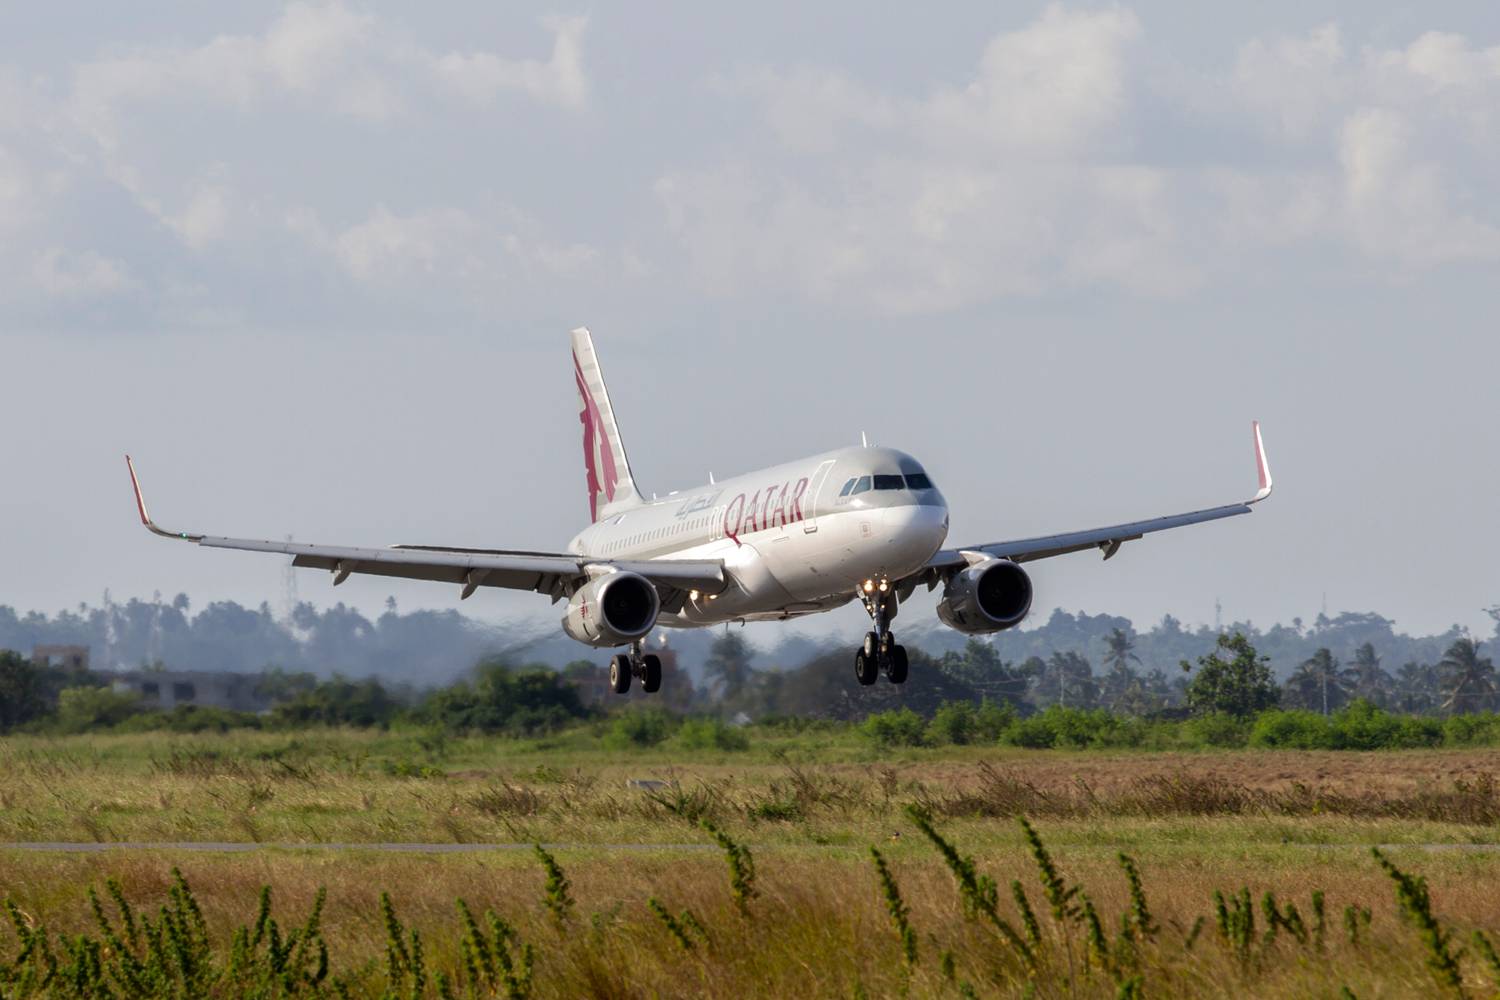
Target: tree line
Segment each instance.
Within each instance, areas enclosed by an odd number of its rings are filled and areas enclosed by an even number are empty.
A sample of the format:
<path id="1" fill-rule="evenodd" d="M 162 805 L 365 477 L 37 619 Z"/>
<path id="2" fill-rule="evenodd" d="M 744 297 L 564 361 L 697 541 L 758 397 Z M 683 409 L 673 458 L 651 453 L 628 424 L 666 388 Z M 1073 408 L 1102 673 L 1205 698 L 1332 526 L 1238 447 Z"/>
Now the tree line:
<path id="1" fill-rule="evenodd" d="M 1359 699 L 1390 712 L 1421 715 L 1478 713 L 1500 710 L 1500 680 L 1483 644 L 1466 636 L 1454 638 L 1433 663 L 1410 661 L 1390 671 L 1371 642 L 1359 643 L 1346 664 L 1327 647 L 1318 647 L 1279 681 L 1270 661 L 1243 631 L 1217 635 L 1208 654 L 1181 660 L 1173 671 L 1143 665 L 1135 636 L 1116 626 L 1098 642 L 1098 662 L 1075 650 L 1059 650 L 1018 661 L 1003 660 L 996 643 L 971 638 L 962 649 L 937 656 L 911 649 L 911 679 L 903 690 L 885 684 L 865 689 L 852 682 L 841 651 L 821 656 L 792 671 L 754 670 L 751 649 L 736 632 L 726 632 L 714 643 L 704 667 L 707 703 L 754 717 L 767 714 L 859 716 L 897 701 L 929 716 L 942 702 L 987 700 L 1026 716 L 1053 707 L 1105 711 L 1121 717 L 1182 716 L 1210 696 L 1221 704 L 1215 710 L 1237 715 L 1269 708 L 1301 709 L 1329 715 Z"/>
<path id="2" fill-rule="evenodd" d="M 0 605 L 0 648 L 28 652 L 39 644 L 90 646 L 94 668 L 124 670 L 159 665 L 168 669 L 257 673 L 269 665 L 330 677 L 335 673 L 429 686 L 458 679 L 479 659 L 500 655 L 561 667 L 580 656 L 581 648 L 561 635 L 554 622 L 488 624 L 452 611 L 400 611 L 392 599 L 378 616 L 342 604 L 320 609 L 305 601 L 286 614 L 222 600 L 198 605 L 184 593 L 173 598 L 87 604 L 49 614 Z M 1221 634 L 1241 633 L 1269 658 L 1278 677 L 1285 679 L 1323 647 L 1350 668 L 1360 647 L 1369 644 L 1395 678 L 1406 663 L 1436 665 L 1453 643 L 1469 635 L 1457 625 L 1433 635 L 1409 635 L 1380 614 L 1351 612 L 1265 627 L 1241 620 L 1221 627 L 1189 627 L 1170 614 L 1142 629 L 1123 617 L 1056 610 L 1034 627 L 1004 632 L 986 640 L 1003 662 L 1022 664 L 1071 653 L 1095 663 L 1102 673 L 1110 664 L 1103 645 L 1117 630 L 1131 639 L 1134 666 L 1146 677 L 1158 669 L 1170 680 L 1183 659 L 1192 660 Z M 753 667 L 792 670 L 834 644 L 784 627 L 774 632 L 776 646 L 750 652 Z M 902 618 L 902 640 L 938 658 L 966 652 L 968 637 L 930 622 L 917 607 Z M 697 681 L 717 634 L 690 630 L 669 633 L 680 662 Z M 590 655 L 602 664 L 604 653 Z"/>
<path id="3" fill-rule="evenodd" d="M 1273 708 L 1308 711 L 1328 717 L 1355 703 L 1405 715 L 1455 716 L 1500 710 L 1500 680 L 1482 642 L 1457 636 L 1430 662 L 1408 661 L 1391 670 L 1372 641 L 1361 642 L 1345 657 L 1321 645 L 1278 679 L 1269 658 L 1241 631 L 1199 640 L 1198 655 L 1170 670 L 1142 662 L 1139 636 L 1117 625 L 1099 640 L 1092 656 L 1071 648 L 1014 660 L 1002 658 L 1000 643 L 977 639 L 936 654 L 910 646 L 911 680 L 901 688 L 884 683 L 866 689 L 855 682 L 843 647 L 814 655 L 789 670 L 757 668 L 758 654 L 737 629 L 719 632 L 707 650 L 696 686 L 686 671 L 672 678 L 672 699 L 635 692 L 627 699 L 608 698 L 598 709 L 664 703 L 681 713 L 753 719 L 792 717 L 854 720 L 902 706 L 929 719 L 945 704 L 989 702 L 1023 719 L 1055 708 L 1127 718 L 1181 718 L 1202 710 L 1205 697 L 1215 700 L 1214 712 L 1237 716 Z M 277 706 L 265 717 L 183 705 L 170 712 L 152 711 L 129 694 L 114 690 L 107 675 L 36 665 L 17 653 L 0 653 L 0 730 L 44 725 L 69 731 L 106 727 L 199 729 L 246 725 L 384 725 L 407 719 L 466 731 L 533 733 L 589 715 L 585 697 L 603 669 L 591 660 L 577 660 L 559 673 L 542 664 L 514 667 L 503 657 L 489 657 L 458 681 L 422 689 L 369 677 L 361 680 L 267 667 L 258 674 L 257 685 Z"/>

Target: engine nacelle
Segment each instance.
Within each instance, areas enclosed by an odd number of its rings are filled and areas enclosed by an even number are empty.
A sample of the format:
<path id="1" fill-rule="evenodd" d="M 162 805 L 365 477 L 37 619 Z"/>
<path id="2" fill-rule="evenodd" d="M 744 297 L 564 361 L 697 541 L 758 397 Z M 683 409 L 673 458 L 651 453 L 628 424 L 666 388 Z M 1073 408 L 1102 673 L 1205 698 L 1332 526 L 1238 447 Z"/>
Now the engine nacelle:
<path id="1" fill-rule="evenodd" d="M 1029 612 L 1034 592 L 1028 575 L 1018 564 L 1008 560 L 991 559 L 954 574 L 948 579 L 942 600 L 937 604 L 937 614 L 944 623 L 958 631 L 969 634 L 983 634 L 1001 631 L 1019 625 Z"/>
<path id="2" fill-rule="evenodd" d="M 597 647 L 614 647 L 629 643 L 649 633 L 656 623 L 660 610 L 660 598 L 654 585 L 642 575 L 629 572 L 616 572 L 597 577 L 575 592 L 570 599 L 562 624 L 564 631 L 573 639 Z"/>

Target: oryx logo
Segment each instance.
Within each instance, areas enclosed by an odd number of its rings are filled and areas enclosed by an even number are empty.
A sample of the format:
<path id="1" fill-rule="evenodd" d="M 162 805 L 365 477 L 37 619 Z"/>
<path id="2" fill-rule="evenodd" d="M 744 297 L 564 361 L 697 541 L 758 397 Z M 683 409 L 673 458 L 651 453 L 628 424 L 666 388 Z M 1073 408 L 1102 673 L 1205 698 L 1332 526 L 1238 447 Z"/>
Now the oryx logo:
<path id="1" fill-rule="evenodd" d="M 588 386 L 578 358 L 574 352 L 575 377 L 581 403 L 580 420 L 583 426 L 583 446 L 592 520 L 598 520 L 599 495 L 603 492 L 606 502 L 613 501 L 619 478 L 606 426 L 601 412 Z"/>

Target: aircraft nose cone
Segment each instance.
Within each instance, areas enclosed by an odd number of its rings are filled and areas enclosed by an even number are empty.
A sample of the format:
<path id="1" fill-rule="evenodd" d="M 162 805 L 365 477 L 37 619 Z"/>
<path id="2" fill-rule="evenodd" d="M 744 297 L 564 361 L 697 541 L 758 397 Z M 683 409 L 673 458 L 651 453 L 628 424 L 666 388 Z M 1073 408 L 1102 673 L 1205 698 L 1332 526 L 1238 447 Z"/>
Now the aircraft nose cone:
<path id="1" fill-rule="evenodd" d="M 884 522 L 889 543 L 900 549 L 902 555 L 916 562 L 924 562 L 942 547 L 947 535 L 949 524 L 948 511 L 944 505 L 910 505 L 890 508 L 885 511 Z"/>

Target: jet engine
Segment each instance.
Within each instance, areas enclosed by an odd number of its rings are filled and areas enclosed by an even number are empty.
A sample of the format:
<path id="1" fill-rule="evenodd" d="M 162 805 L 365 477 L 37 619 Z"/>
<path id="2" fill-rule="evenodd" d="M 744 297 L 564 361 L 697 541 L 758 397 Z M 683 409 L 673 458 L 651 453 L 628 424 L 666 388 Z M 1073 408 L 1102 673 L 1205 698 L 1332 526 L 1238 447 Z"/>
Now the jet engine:
<path id="1" fill-rule="evenodd" d="M 660 610 L 660 598 L 654 585 L 646 577 L 630 572 L 615 572 L 595 578 L 572 595 L 562 622 L 563 629 L 574 640 L 597 647 L 614 647 L 629 643 L 645 635 L 655 626 Z"/>
<path id="2" fill-rule="evenodd" d="M 969 634 L 993 633 L 1017 626 L 1030 611 L 1033 591 L 1028 574 L 1017 564 L 1008 560 L 991 559 L 949 576 L 942 599 L 937 606 L 937 614 L 944 623 L 958 631 Z"/>

